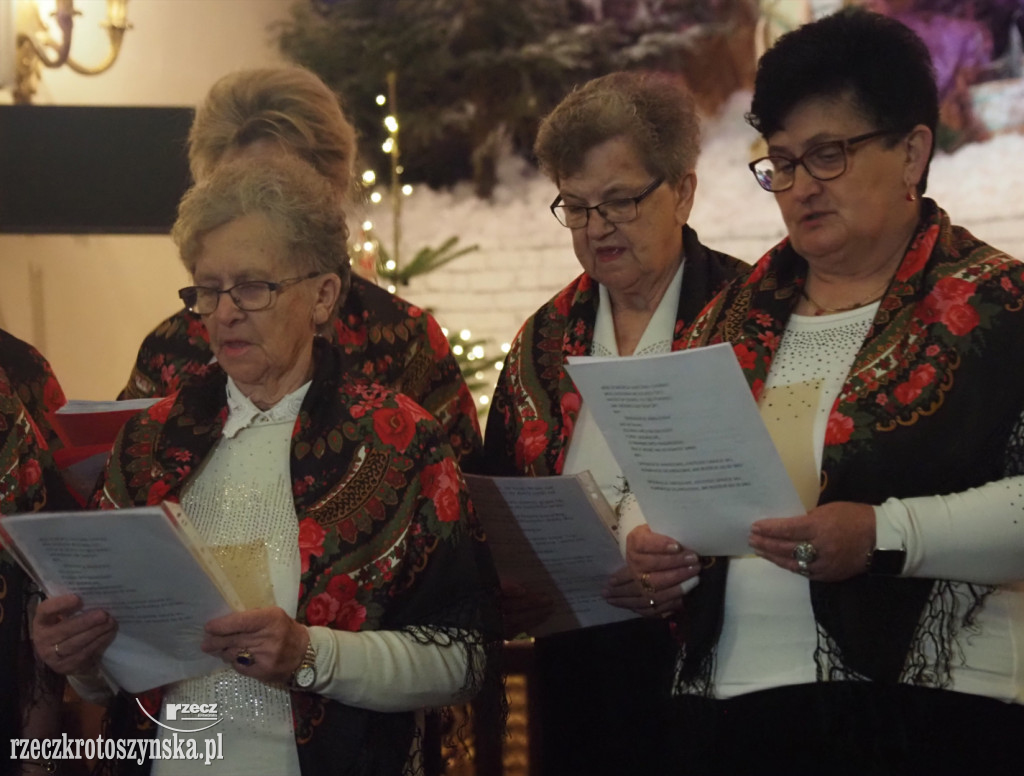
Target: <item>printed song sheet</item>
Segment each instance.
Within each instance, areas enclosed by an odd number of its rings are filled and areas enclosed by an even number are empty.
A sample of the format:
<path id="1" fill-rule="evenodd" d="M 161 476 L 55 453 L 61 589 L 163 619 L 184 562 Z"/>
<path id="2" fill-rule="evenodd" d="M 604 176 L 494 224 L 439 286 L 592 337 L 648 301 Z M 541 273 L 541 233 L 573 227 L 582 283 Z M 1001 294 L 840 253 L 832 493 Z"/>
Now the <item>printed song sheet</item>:
<path id="1" fill-rule="evenodd" d="M 652 530 L 674 538 L 702 555 L 742 555 L 750 552 L 747 540 L 750 525 L 760 518 L 795 516 L 805 511 L 769 435 L 730 345 L 725 344 L 652 356 L 621 358 L 571 357 L 567 368 L 623 471 Z"/>
<path id="2" fill-rule="evenodd" d="M 635 616 L 633 612 L 609 605 L 600 594 L 611 574 L 625 565 L 610 526 L 614 518 L 611 507 L 588 472 L 579 475 L 556 477 L 491 477 L 465 475 L 477 514 L 487 534 L 489 544 L 502 581 L 518 584 L 533 593 L 543 594 L 553 602 L 554 613 L 530 634 L 537 636 L 624 620 Z"/>
<path id="3" fill-rule="evenodd" d="M 118 686 L 134 693 L 208 672 L 224 665 L 219 658 L 200 651 L 206 621 L 242 608 L 240 600 L 212 559 L 203 556 L 209 549 L 201 545 L 177 505 L 166 503 L 160 506 L 101 511 L 34 513 L 7 516 L 0 521 L 4 544 L 50 596 L 73 593 L 82 599 L 84 609 L 104 609 L 119 622 L 117 636 L 101 657 L 103 670 Z"/>

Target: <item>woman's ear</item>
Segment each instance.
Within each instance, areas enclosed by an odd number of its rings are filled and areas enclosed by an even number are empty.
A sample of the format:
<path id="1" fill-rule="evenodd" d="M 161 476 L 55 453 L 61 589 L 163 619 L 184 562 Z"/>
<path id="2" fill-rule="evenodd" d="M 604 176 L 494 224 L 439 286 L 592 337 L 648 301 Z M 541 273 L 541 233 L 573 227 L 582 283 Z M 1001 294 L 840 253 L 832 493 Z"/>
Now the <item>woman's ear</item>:
<path id="1" fill-rule="evenodd" d="M 312 313 L 313 322 L 318 328 L 327 322 L 337 306 L 341 292 L 342 282 L 340 276 L 335 273 L 326 273 L 317 277 L 317 294 Z"/>
<path id="2" fill-rule="evenodd" d="M 674 193 L 677 199 L 675 210 L 675 218 L 678 224 L 681 226 L 686 224 L 693 206 L 697 181 L 697 177 L 695 172 L 691 171 L 682 178 L 673 188 Z"/>
<path id="3" fill-rule="evenodd" d="M 905 140 L 906 155 L 904 165 L 904 183 L 908 188 L 917 186 L 923 176 L 929 161 L 934 140 L 933 133 L 927 126 L 920 124 L 913 128 Z"/>

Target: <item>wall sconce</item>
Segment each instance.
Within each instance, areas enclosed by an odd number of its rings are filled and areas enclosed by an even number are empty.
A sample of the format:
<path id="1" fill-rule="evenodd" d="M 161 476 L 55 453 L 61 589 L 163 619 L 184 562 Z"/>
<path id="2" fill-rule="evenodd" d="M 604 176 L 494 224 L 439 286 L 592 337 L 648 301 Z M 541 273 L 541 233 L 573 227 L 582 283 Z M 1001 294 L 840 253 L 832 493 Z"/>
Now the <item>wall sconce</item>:
<path id="1" fill-rule="evenodd" d="M 110 47 L 106 58 L 97 65 L 89 67 L 81 65 L 70 56 L 75 15 L 81 15 L 74 7 L 74 0 L 57 0 L 54 16 L 61 35 L 60 40 L 55 40 L 41 17 L 35 0 L 16 0 L 17 6 L 16 29 L 16 62 L 13 98 L 15 103 L 29 104 L 36 91 L 43 67 L 56 68 L 66 65 L 81 75 L 96 75 L 109 69 L 117 59 L 125 32 L 129 27 L 126 17 L 127 0 L 107 0 L 107 19 L 100 25 L 107 29 Z"/>

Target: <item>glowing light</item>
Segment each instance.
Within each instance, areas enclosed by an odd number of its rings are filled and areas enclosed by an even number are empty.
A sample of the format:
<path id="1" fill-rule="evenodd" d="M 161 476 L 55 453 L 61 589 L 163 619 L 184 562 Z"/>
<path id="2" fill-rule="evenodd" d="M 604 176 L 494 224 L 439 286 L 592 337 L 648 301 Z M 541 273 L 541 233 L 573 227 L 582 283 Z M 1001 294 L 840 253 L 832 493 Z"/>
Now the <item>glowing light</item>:
<path id="1" fill-rule="evenodd" d="M 510 343 L 506 342 L 501 344 L 501 351 L 506 354 L 510 351 Z"/>
<path id="2" fill-rule="evenodd" d="M 368 231 L 372 230 L 373 226 L 372 222 L 368 220 L 367 220 L 363 222 L 362 227 L 364 231 Z"/>
<path id="3" fill-rule="evenodd" d="M 449 334 L 449 331 L 446 327 L 442 327 L 442 332 L 446 338 Z"/>
<path id="4" fill-rule="evenodd" d="M 378 192 L 373 192 L 370 196 L 370 200 L 375 204 L 380 203 L 382 199 L 382 195 Z"/>
<path id="5" fill-rule="evenodd" d="M 392 294 L 396 292 L 396 287 L 393 285 L 389 285 L 387 288 L 388 292 Z"/>
<path id="6" fill-rule="evenodd" d="M 384 120 L 384 124 L 389 131 L 389 132 L 394 133 L 398 131 L 399 126 L 396 118 L 392 115 L 388 115 Z"/>
<path id="7" fill-rule="evenodd" d="M 463 347 L 458 344 L 453 346 L 452 350 L 455 355 L 462 355 L 464 351 Z"/>
<path id="8" fill-rule="evenodd" d="M 394 260 L 388 260 L 385 264 L 385 268 L 390 271 L 395 270 L 397 265 Z"/>
<path id="9" fill-rule="evenodd" d="M 402 193 L 407 196 L 411 195 L 413 188 L 410 184 L 406 184 L 402 186 Z"/>
<path id="10" fill-rule="evenodd" d="M 382 94 L 378 94 L 375 99 L 377 105 L 382 106 L 386 103 L 386 97 Z"/>
<path id="11" fill-rule="evenodd" d="M 373 243 L 369 241 L 363 242 L 363 250 L 367 252 L 373 251 L 374 247 Z"/>
<path id="12" fill-rule="evenodd" d="M 476 358 L 484 358 L 484 348 L 480 345 L 476 345 L 473 349 L 473 353 Z"/>
<path id="13" fill-rule="evenodd" d="M 468 341 L 472 336 L 470 330 L 466 329 L 462 329 L 459 334 L 460 339 L 464 341 Z"/>
<path id="14" fill-rule="evenodd" d="M 493 365 L 495 370 L 496 370 L 500 371 L 503 367 L 503 363 L 500 361 L 495 361 Z"/>
<path id="15" fill-rule="evenodd" d="M 394 142 L 392 138 L 388 138 L 382 145 L 382 151 L 386 153 L 391 153 L 394 147 Z"/>
<path id="16" fill-rule="evenodd" d="M 484 373 L 480 371 L 479 371 L 474 374 L 474 379 L 479 380 L 483 380 L 484 378 Z"/>
<path id="17" fill-rule="evenodd" d="M 489 398 L 485 395 L 480 397 L 479 398 L 478 400 L 481 405 L 487 405 L 489 402 Z"/>

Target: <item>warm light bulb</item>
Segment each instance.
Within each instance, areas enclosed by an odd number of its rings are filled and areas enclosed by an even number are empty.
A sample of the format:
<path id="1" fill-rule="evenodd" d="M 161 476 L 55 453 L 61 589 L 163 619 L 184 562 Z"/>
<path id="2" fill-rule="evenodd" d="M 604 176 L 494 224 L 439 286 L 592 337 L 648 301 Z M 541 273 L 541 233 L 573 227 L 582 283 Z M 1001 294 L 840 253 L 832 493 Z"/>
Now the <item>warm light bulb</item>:
<path id="1" fill-rule="evenodd" d="M 389 285 L 387 288 L 388 292 L 392 294 L 396 292 L 396 287 L 393 285 Z"/>
<path id="2" fill-rule="evenodd" d="M 394 260 L 388 260 L 385 264 L 385 268 L 390 271 L 395 270 L 397 265 Z"/>
<path id="3" fill-rule="evenodd" d="M 481 405 L 487 405 L 489 402 L 489 398 L 485 395 L 478 398 L 480 399 L 478 400 Z"/>
<path id="4" fill-rule="evenodd" d="M 373 250 L 374 246 L 372 242 L 368 241 L 367 241 L 363 243 L 363 248 L 366 252 L 370 252 Z"/>
<path id="5" fill-rule="evenodd" d="M 366 170 L 362 176 L 362 180 L 367 184 L 373 184 L 376 179 L 375 172 L 372 170 Z"/>
<path id="6" fill-rule="evenodd" d="M 382 106 L 386 103 L 386 97 L 382 94 L 378 94 L 375 101 L 377 105 Z"/>
<path id="7" fill-rule="evenodd" d="M 372 230 L 373 226 L 372 222 L 368 220 L 367 220 L 363 222 L 362 227 L 363 231 L 368 231 Z"/>
<path id="8" fill-rule="evenodd" d="M 493 365 L 495 370 L 496 370 L 500 371 L 503 367 L 503 363 L 500 361 L 495 361 Z"/>
<path id="9" fill-rule="evenodd" d="M 370 196 L 371 202 L 375 204 L 380 203 L 382 199 L 382 195 L 378 192 L 373 192 Z"/>
<path id="10" fill-rule="evenodd" d="M 389 131 L 389 132 L 394 133 L 398 131 L 399 126 L 397 120 L 394 116 L 390 115 L 384 118 L 384 124 Z"/>
<path id="11" fill-rule="evenodd" d="M 466 329 L 460 331 L 459 336 L 463 341 L 467 341 L 472 337 L 470 330 Z"/>
<path id="12" fill-rule="evenodd" d="M 384 141 L 382 145 L 382 151 L 386 153 L 391 153 L 394 148 L 394 141 L 390 137 Z"/>
<path id="13" fill-rule="evenodd" d="M 506 342 L 501 344 L 501 348 L 500 348 L 502 352 L 507 354 L 510 350 L 510 343 Z"/>
<path id="14" fill-rule="evenodd" d="M 462 355 L 464 351 L 463 347 L 458 344 L 453 346 L 452 350 L 455 355 Z"/>
<path id="15" fill-rule="evenodd" d="M 407 196 L 411 195 L 413 188 L 410 184 L 403 185 L 401 190 L 403 194 Z"/>

